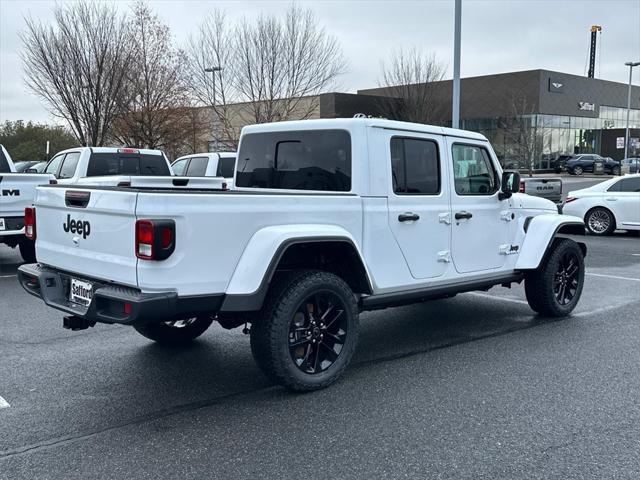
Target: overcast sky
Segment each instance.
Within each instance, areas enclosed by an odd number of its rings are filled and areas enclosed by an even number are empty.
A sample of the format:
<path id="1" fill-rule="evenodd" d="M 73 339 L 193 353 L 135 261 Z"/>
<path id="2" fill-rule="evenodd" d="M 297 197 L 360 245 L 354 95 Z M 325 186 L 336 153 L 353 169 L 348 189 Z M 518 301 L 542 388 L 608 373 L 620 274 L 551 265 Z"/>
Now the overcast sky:
<path id="1" fill-rule="evenodd" d="M 542 68 L 581 75 L 585 75 L 589 44 L 589 29 L 592 24 L 603 25 L 596 77 L 627 83 L 629 69 L 622 64 L 629 60 L 640 61 L 640 0 L 463 0 L 461 73 L 463 77 L 512 71 Z M 381 61 L 399 47 L 420 47 L 432 51 L 448 66 L 447 77 L 452 74 L 453 30 L 453 0 L 417 0 L 413 1 L 387 0 L 303 0 L 298 2 L 312 9 L 328 32 L 337 37 L 350 64 L 349 71 L 340 80 L 340 91 L 353 92 L 359 89 L 377 86 Z M 51 22 L 56 1 L 0 0 L 0 121 L 21 119 L 39 121 L 52 121 L 44 105 L 24 87 L 19 53 L 21 48 L 19 33 L 24 28 L 24 17 L 30 15 L 44 22 Z M 254 17 L 263 12 L 283 14 L 289 5 L 289 1 L 150 0 L 151 5 L 170 27 L 177 43 L 183 42 L 200 19 L 215 6 L 226 10 L 230 18 Z M 118 7 L 124 10 L 130 6 L 129 1 L 116 1 Z M 634 84 L 640 84 L 640 69 L 635 70 Z"/>

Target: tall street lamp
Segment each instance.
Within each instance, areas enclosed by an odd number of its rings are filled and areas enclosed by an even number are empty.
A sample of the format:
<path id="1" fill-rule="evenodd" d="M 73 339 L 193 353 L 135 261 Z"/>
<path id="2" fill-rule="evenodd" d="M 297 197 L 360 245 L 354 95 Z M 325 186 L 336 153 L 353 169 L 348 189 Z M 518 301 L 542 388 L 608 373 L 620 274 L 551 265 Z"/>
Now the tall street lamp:
<path id="1" fill-rule="evenodd" d="M 214 140 L 215 150 L 218 151 L 218 136 L 216 130 L 216 121 L 215 119 L 217 115 L 215 110 L 216 102 L 216 89 L 215 85 L 216 77 L 216 72 L 222 71 L 222 67 L 218 66 L 204 68 L 204 72 L 208 73 L 212 73 L 212 112 L 214 120 L 213 119 L 212 125 Z"/>
<path id="2" fill-rule="evenodd" d="M 461 32 L 461 20 L 462 0 L 455 0 L 454 9 L 454 64 L 452 88 L 452 128 L 456 129 L 460 127 L 459 123 L 460 101 L 460 54 Z"/>
<path id="3" fill-rule="evenodd" d="M 633 67 L 640 66 L 640 62 L 626 62 L 625 65 L 629 67 L 629 75 L 628 96 L 627 109 L 626 122 L 625 141 L 624 158 L 628 158 L 629 135 L 630 119 L 631 102 L 632 84 L 632 79 Z"/>

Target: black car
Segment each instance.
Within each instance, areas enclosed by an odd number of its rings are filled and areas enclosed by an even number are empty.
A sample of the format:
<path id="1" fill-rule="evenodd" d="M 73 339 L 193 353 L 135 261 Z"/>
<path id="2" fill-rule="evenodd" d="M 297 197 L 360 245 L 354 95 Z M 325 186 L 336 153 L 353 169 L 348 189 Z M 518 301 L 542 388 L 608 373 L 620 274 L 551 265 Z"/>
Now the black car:
<path id="1" fill-rule="evenodd" d="M 566 162 L 575 157 L 574 155 L 559 155 L 555 160 L 551 161 L 550 166 L 556 173 L 560 173 L 566 170 Z"/>
<path id="2" fill-rule="evenodd" d="M 586 172 L 593 173 L 594 171 L 594 165 L 596 161 L 602 161 L 604 168 L 604 173 L 607 174 L 620 175 L 620 162 L 609 158 L 605 158 L 595 154 L 580 154 L 574 156 L 566 162 L 565 166 L 567 171 L 571 174 L 576 175 L 581 175 Z"/>

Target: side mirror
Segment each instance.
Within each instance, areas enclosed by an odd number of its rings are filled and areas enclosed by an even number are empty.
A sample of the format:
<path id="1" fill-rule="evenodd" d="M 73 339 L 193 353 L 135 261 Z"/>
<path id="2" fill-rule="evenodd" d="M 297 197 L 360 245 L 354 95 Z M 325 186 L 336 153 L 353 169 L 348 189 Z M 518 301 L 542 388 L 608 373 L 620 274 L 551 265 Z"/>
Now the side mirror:
<path id="1" fill-rule="evenodd" d="M 501 190 L 499 194 L 499 200 L 503 200 L 507 199 L 511 197 L 513 193 L 517 193 L 520 188 L 520 176 L 519 172 L 515 171 L 507 171 L 502 173 Z"/>
<path id="2" fill-rule="evenodd" d="M 35 168 L 30 168 L 26 169 L 25 173 L 38 173 L 37 169 Z"/>

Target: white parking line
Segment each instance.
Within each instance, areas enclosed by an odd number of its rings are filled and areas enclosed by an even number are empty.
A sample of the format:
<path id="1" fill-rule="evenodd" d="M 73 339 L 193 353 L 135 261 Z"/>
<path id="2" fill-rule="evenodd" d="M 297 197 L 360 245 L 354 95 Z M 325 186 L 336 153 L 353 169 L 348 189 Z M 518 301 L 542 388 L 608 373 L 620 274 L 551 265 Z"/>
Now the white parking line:
<path id="1" fill-rule="evenodd" d="M 626 277 L 611 275 L 603 274 L 599 274 L 587 272 L 586 275 L 600 277 L 614 279 L 618 280 L 635 281 L 640 282 L 640 278 Z"/>
<path id="2" fill-rule="evenodd" d="M 10 405 L 4 398 L 0 396 L 0 409 L 6 408 L 10 407 Z"/>
<path id="3" fill-rule="evenodd" d="M 15 274 L 13 275 L 0 275 L 0 278 L 13 278 L 18 276 Z"/>

